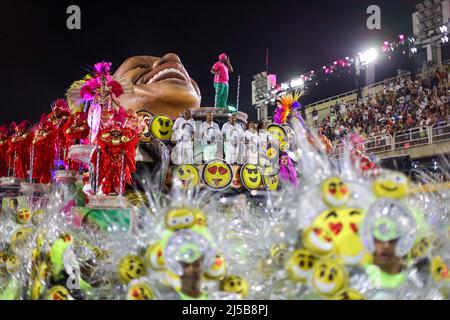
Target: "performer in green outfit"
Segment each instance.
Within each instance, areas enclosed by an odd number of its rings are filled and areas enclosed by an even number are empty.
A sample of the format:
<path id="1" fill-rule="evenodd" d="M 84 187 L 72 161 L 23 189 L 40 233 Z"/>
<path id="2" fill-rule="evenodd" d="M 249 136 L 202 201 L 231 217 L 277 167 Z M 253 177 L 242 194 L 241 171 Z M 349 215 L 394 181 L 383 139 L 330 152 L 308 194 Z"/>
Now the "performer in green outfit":
<path id="1" fill-rule="evenodd" d="M 214 87 L 216 91 L 215 98 L 215 108 L 226 108 L 227 104 L 229 89 L 229 72 L 233 72 L 233 69 L 231 65 L 229 57 L 224 53 L 219 56 L 219 60 L 214 64 L 211 70 L 211 73 L 214 74 Z"/>

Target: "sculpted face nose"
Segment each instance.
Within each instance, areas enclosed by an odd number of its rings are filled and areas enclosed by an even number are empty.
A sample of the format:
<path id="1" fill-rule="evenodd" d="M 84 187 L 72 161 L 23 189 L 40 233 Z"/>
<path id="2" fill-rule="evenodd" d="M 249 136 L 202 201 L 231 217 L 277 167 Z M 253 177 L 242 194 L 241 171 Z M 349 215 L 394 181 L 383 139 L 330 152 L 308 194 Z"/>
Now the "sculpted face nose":
<path id="1" fill-rule="evenodd" d="M 169 53 L 165 55 L 161 58 L 162 59 L 156 60 L 153 64 L 153 68 L 155 68 L 167 62 L 176 62 L 181 64 L 181 60 L 178 55 L 177 55 L 173 53 Z"/>

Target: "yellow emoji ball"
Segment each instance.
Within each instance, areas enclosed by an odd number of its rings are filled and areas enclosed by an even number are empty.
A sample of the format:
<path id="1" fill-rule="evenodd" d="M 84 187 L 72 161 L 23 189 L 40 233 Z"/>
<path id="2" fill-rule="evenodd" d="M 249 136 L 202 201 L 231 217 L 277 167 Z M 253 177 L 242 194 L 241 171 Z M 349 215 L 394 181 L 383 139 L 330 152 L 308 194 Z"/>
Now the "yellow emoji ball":
<path id="1" fill-rule="evenodd" d="M 58 285 L 57 285 L 48 290 L 46 294 L 46 300 L 74 300 L 72 296 L 70 295 L 69 291 L 65 287 Z"/>
<path id="2" fill-rule="evenodd" d="M 155 270 L 163 270 L 165 267 L 165 263 L 163 253 L 163 248 L 161 244 L 160 243 L 156 243 L 156 244 L 151 245 L 146 249 L 145 258 L 146 265 Z"/>
<path id="3" fill-rule="evenodd" d="M 31 211 L 27 208 L 22 208 L 18 210 L 16 216 L 16 221 L 20 224 L 24 225 L 28 223 L 31 220 L 32 216 Z"/>
<path id="4" fill-rule="evenodd" d="M 373 183 L 373 191 L 376 196 L 380 198 L 385 197 L 387 198 L 400 199 L 404 197 L 408 194 L 409 190 L 409 181 L 407 176 L 402 173 L 398 172 L 383 172 Z"/>
<path id="5" fill-rule="evenodd" d="M 231 183 L 233 178 L 233 174 L 231 166 L 222 160 L 212 160 L 204 166 L 202 174 L 203 182 L 209 187 L 216 190 L 221 190 L 227 188 Z"/>
<path id="6" fill-rule="evenodd" d="M 150 286 L 146 283 L 142 282 L 138 282 L 129 286 L 127 296 L 127 300 L 154 300 L 155 297 L 153 291 Z"/>
<path id="7" fill-rule="evenodd" d="M 272 138 L 280 144 L 280 147 L 283 141 L 287 141 L 287 135 L 285 130 L 281 125 L 275 124 L 271 124 L 267 127 L 267 131 Z"/>
<path id="8" fill-rule="evenodd" d="M 146 271 L 144 263 L 140 257 L 135 255 L 127 255 L 121 259 L 119 263 L 117 268 L 118 274 L 120 278 L 124 283 L 128 283 L 132 280 L 139 278 L 145 275 Z"/>
<path id="9" fill-rule="evenodd" d="M 312 227 L 305 230 L 302 234 L 302 242 L 305 248 L 314 254 L 320 256 L 328 257 L 332 255 L 335 251 L 335 247 L 333 239 L 331 233 L 325 229 L 318 227 Z"/>
<path id="10" fill-rule="evenodd" d="M 210 269 L 205 273 L 205 276 L 210 279 L 218 279 L 226 275 L 226 264 L 225 260 L 223 256 L 219 254 L 216 254 L 216 258 L 214 263 Z"/>
<path id="11" fill-rule="evenodd" d="M 305 283 L 309 280 L 312 275 L 313 268 L 317 260 L 317 257 L 309 251 L 304 249 L 298 249 L 293 252 L 286 265 L 286 268 L 288 272 L 289 277 L 292 281 L 297 282 Z"/>
<path id="12" fill-rule="evenodd" d="M 445 262 L 440 256 L 436 256 L 432 258 L 431 263 L 431 272 L 433 280 L 437 283 L 439 283 L 443 281 L 450 281 L 450 273 L 448 265 Z"/>
<path id="13" fill-rule="evenodd" d="M 256 190 L 261 185 L 262 179 L 261 173 L 259 169 L 256 165 L 247 163 L 248 164 L 243 165 L 240 172 L 241 179 L 244 186 L 249 190 Z"/>
<path id="14" fill-rule="evenodd" d="M 150 131 L 153 137 L 157 139 L 165 142 L 170 140 L 172 133 L 173 122 L 167 115 L 161 114 L 157 114 L 159 115 L 154 116 L 150 124 Z"/>
<path id="15" fill-rule="evenodd" d="M 317 261 L 313 271 L 312 284 L 315 290 L 321 295 L 331 298 L 340 291 L 346 288 L 348 284 L 348 276 L 347 272 L 343 266 L 332 260 L 326 259 Z"/>
<path id="16" fill-rule="evenodd" d="M 355 290 L 347 288 L 336 294 L 336 296 L 332 299 L 335 300 L 366 300 L 366 298 L 359 292 Z"/>
<path id="17" fill-rule="evenodd" d="M 226 292 L 235 293 L 239 295 L 243 298 L 245 298 L 248 296 L 249 288 L 248 281 L 243 278 L 239 276 L 235 275 L 228 275 L 223 281 L 223 290 Z"/>
<path id="18" fill-rule="evenodd" d="M 173 231 L 190 228 L 195 225 L 196 219 L 194 210 L 190 208 L 179 208 L 170 210 L 166 214 L 165 223 L 167 228 Z"/>
<path id="19" fill-rule="evenodd" d="M 366 250 L 359 235 L 359 231 L 360 225 L 364 217 L 364 213 L 362 210 L 354 208 L 346 208 L 344 209 L 333 209 L 325 211 L 316 217 L 313 223 L 313 227 L 319 227 L 329 232 L 333 239 L 336 248 L 336 252 L 340 259 L 344 261 L 345 264 L 352 265 L 364 262 L 363 260 L 369 258 Z"/>
<path id="20" fill-rule="evenodd" d="M 278 174 L 276 174 L 272 167 L 265 167 L 263 170 L 263 183 L 267 191 L 274 191 L 278 190 L 279 183 L 279 179 Z"/>
<path id="21" fill-rule="evenodd" d="M 184 164 L 176 167 L 174 172 L 174 176 L 180 181 L 183 189 L 191 189 L 197 186 L 199 183 L 200 178 L 198 169 L 193 165 L 188 164 Z"/>
<path id="22" fill-rule="evenodd" d="M 331 208 L 339 208 L 344 206 L 348 201 L 350 196 L 349 189 L 346 183 L 339 178 L 334 177 L 326 180 L 321 184 L 321 190 L 322 198 L 326 205 Z"/>

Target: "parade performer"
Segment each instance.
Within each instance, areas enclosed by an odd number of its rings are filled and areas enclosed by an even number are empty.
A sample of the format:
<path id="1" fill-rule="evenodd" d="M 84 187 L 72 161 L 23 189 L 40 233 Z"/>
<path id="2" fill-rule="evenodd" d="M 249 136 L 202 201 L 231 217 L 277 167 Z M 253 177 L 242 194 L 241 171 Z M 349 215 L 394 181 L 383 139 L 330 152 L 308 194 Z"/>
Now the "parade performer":
<path id="1" fill-rule="evenodd" d="M 248 130 L 246 130 L 244 134 L 245 138 L 245 162 L 248 163 L 254 164 L 258 164 L 258 152 L 259 138 L 257 130 L 257 126 L 255 122 L 250 122 L 248 128 L 249 126 Z"/>
<path id="2" fill-rule="evenodd" d="M 10 139 L 9 138 L 9 129 L 7 125 L 4 125 L 0 126 L 0 177 L 4 177 L 8 175 L 8 170 L 10 165 L 8 162 L 7 154 L 9 146 Z"/>
<path id="3" fill-rule="evenodd" d="M 217 108 L 226 108 L 227 104 L 229 89 L 229 72 L 233 72 L 233 69 L 231 65 L 229 55 L 228 57 L 225 53 L 221 53 L 219 57 L 219 61 L 214 64 L 211 70 L 211 73 L 214 74 L 214 87 L 216 91 L 215 106 Z"/>
<path id="4" fill-rule="evenodd" d="M 101 123 L 104 123 L 112 119 L 114 112 L 118 110 L 120 106 L 119 97 L 126 92 L 132 92 L 132 87 L 124 81 L 119 82 L 110 75 L 111 62 L 101 62 L 94 65 L 95 70 L 93 78 L 87 80 L 79 90 L 82 101 L 91 103 L 90 104 L 88 115 L 88 122 L 91 129 L 91 142 L 95 141 L 98 133 L 101 128 Z M 77 90 L 78 86 L 74 86 L 71 90 Z"/>
<path id="5" fill-rule="evenodd" d="M 67 158 L 69 148 L 73 145 L 80 144 L 85 144 L 89 143 L 89 135 L 90 129 L 88 123 L 88 118 L 86 113 L 82 111 L 77 111 L 72 115 L 66 123 L 63 128 L 65 140 L 65 149 L 66 159 L 65 159 L 68 163 L 69 169 L 73 170 L 75 169 L 79 169 L 79 165 L 77 166 Z"/>
<path id="6" fill-rule="evenodd" d="M 217 155 L 217 141 L 220 136 L 220 130 L 218 124 L 213 121 L 213 114 L 210 110 L 206 115 L 206 121 L 201 124 L 200 129 L 200 133 L 202 141 L 203 150 L 203 159 L 205 163 L 213 159 L 217 158 L 216 153 Z"/>
<path id="7" fill-rule="evenodd" d="M 102 185 L 102 190 L 104 194 L 108 195 L 112 193 L 120 194 L 124 193 L 126 184 L 132 184 L 132 179 L 131 174 L 136 170 L 135 157 L 137 144 L 139 143 L 138 134 L 135 129 L 137 126 L 137 119 L 126 114 L 122 107 L 111 122 L 105 124 L 105 128 L 99 131 L 96 142 L 100 149 L 100 158 L 97 162 L 97 157 L 98 153 L 94 152 L 92 161 L 96 168 L 98 162 L 100 166 L 99 171 L 98 183 Z"/>
<path id="8" fill-rule="evenodd" d="M 55 159 L 58 163 L 54 166 L 57 168 L 64 165 L 65 153 L 65 149 L 64 125 L 68 120 L 71 114 L 71 112 L 67 102 L 65 99 L 57 99 L 52 105 L 52 111 L 48 114 L 47 119 L 52 125 L 56 133 L 54 144 L 54 146 L 56 153 Z"/>
<path id="9" fill-rule="evenodd" d="M 196 131 L 196 127 L 190 110 L 186 110 L 181 117 L 176 120 L 172 128 L 173 135 L 172 136 L 176 143 L 177 157 L 174 161 L 177 164 L 193 164 L 193 143 L 194 135 Z"/>
<path id="10" fill-rule="evenodd" d="M 351 153 L 350 157 L 352 162 L 354 166 L 359 166 L 360 170 L 364 172 L 376 169 L 378 167 L 364 154 L 365 148 L 364 139 L 356 133 L 351 134 L 349 139 L 351 146 Z"/>
<path id="11" fill-rule="evenodd" d="M 49 122 L 47 118 L 43 115 L 40 122 L 34 130 L 34 137 L 32 143 L 32 170 L 31 174 L 33 179 L 38 183 L 46 184 L 51 182 L 51 172 L 56 155 L 56 151 L 55 146 L 58 135 L 58 132 L 52 122 Z"/>
<path id="12" fill-rule="evenodd" d="M 301 93 L 297 92 L 293 94 L 290 94 L 280 97 L 277 103 L 277 107 L 275 111 L 274 118 L 274 123 L 279 125 L 291 123 L 294 121 L 299 121 L 302 126 L 304 123 L 300 113 L 296 112 L 301 109 L 301 105 L 297 100 L 302 96 L 303 92 Z M 279 141 L 280 145 L 280 150 L 284 152 L 280 155 L 280 178 L 287 182 L 289 182 L 296 187 L 298 184 L 298 175 L 292 160 L 286 152 L 287 152 L 289 148 L 289 144 L 286 137 L 286 141 Z"/>
<path id="13" fill-rule="evenodd" d="M 229 122 L 225 123 L 222 128 L 221 132 L 223 136 L 225 141 L 224 145 L 225 159 L 227 163 L 231 164 L 240 163 L 242 162 L 241 157 L 240 147 L 244 137 L 244 131 L 241 125 L 237 123 L 237 119 L 235 114 L 231 114 L 229 117 Z"/>
<path id="14" fill-rule="evenodd" d="M 12 126 L 14 132 L 11 137 L 10 146 L 8 150 L 8 159 L 12 164 L 12 176 L 20 179 L 24 179 L 28 176 L 28 171 L 30 168 L 30 151 L 33 138 L 33 134 L 28 130 L 29 122 L 27 121 L 23 121 L 18 125 L 13 121 Z"/>

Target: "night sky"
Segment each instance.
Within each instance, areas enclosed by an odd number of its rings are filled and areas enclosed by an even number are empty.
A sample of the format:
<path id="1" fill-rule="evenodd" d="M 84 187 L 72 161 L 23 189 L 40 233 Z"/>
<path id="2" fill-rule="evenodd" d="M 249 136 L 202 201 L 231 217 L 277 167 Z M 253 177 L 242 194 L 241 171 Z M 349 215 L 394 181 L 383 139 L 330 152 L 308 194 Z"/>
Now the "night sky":
<path id="1" fill-rule="evenodd" d="M 2 73 L 0 80 L 0 123 L 25 119 L 36 121 L 43 112 L 48 112 L 50 103 L 56 98 L 63 97 L 68 86 L 74 81 L 80 79 L 94 63 L 104 60 L 113 62 L 113 71 L 128 57 L 136 55 L 152 55 L 159 56 L 169 52 L 177 53 L 191 76 L 198 82 L 202 93 L 202 106 L 212 106 L 214 98 L 210 69 L 220 52 L 229 53 L 235 71 L 230 80 L 230 103 L 236 103 L 237 74 L 241 76 L 241 110 L 248 112 L 253 119 L 255 114 L 251 104 L 251 76 L 265 69 L 266 48 L 269 49 L 269 73 L 277 74 L 278 82 L 287 81 L 295 76 L 356 53 L 372 46 L 382 44 L 385 39 L 396 40 L 398 33 L 412 34 L 411 14 L 414 10 L 413 0 L 367 1 L 363 0 L 313 1 L 252 0 L 228 1 L 197 0 L 185 1 L 77 1 L 31 1 L 1 0 L 0 5 L 0 69 Z M 320 83 L 303 99 L 306 103 L 354 88 L 354 75 L 344 74 L 337 78 Z M 381 7 L 381 30 L 370 31 L 366 27 L 366 7 L 375 3 Z M 407 55 L 379 63 L 377 70 L 377 79 L 396 71 L 397 67 L 408 65 Z M 74 3 L 81 7 L 81 30 L 67 30 L 66 25 L 66 7 Z"/>

